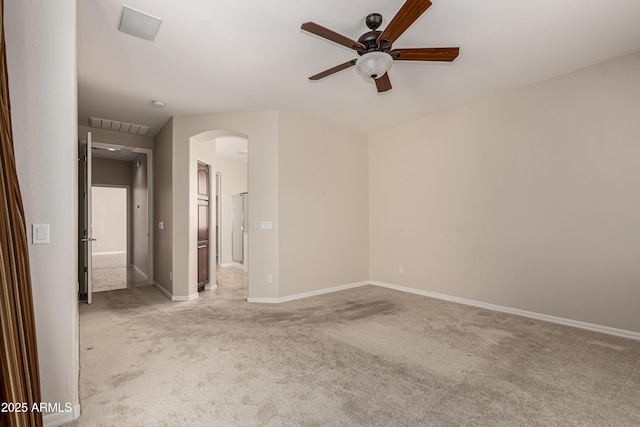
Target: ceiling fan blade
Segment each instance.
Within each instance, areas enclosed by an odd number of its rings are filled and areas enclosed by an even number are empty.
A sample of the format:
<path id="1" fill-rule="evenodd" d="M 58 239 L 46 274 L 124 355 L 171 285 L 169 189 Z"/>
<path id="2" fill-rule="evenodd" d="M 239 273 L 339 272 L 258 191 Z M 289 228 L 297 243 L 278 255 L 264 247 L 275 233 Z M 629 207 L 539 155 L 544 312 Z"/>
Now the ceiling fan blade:
<path id="1" fill-rule="evenodd" d="M 393 88 L 392 87 L 388 73 L 386 73 L 381 77 L 375 80 L 376 86 L 379 93 L 383 93 Z"/>
<path id="2" fill-rule="evenodd" d="M 331 68 L 315 75 L 309 77 L 309 80 L 319 80 L 323 78 L 343 70 L 355 65 L 356 59 L 354 59 L 349 61 Z"/>
<path id="3" fill-rule="evenodd" d="M 446 47 L 444 48 L 420 48 L 398 49 L 393 49 L 390 53 L 394 60 L 409 61 L 444 61 L 451 62 L 459 55 L 459 47 Z"/>
<path id="4" fill-rule="evenodd" d="M 344 46 L 354 50 L 366 50 L 365 46 L 360 43 L 320 25 L 313 22 L 305 22 L 301 27 L 301 29 L 319 36 Z"/>
<path id="5" fill-rule="evenodd" d="M 384 40 L 388 40 L 389 45 L 393 44 L 397 38 L 423 14 L 432 4 L 430 0 L 407 0 L 405 3 L 377 39 L 378 45 Z"/>

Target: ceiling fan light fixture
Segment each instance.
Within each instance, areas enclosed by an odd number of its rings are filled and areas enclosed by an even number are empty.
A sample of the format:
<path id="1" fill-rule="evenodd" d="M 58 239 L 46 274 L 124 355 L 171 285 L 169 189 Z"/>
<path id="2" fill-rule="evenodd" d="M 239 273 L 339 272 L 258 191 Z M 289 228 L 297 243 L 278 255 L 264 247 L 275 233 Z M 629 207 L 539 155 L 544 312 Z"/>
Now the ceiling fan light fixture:
<path id="1" fill-rule="evenodd" d="M 361 56 L 356 62 L 355 66 L 357 71 L 365 80 L 376 79 L 383 76 L 391 67 L 393 59 L 388 53 L 382 52 L 368 52 Z"/>

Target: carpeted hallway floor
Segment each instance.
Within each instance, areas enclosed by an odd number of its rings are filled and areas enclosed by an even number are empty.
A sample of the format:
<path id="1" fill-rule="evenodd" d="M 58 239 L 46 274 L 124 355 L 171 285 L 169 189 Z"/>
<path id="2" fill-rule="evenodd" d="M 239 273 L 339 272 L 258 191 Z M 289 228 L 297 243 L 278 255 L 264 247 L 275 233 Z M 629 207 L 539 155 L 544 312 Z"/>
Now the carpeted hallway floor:
<path id="1" fill-rule="evenodd" d="M 331 425 L 390 426 L 428 425 L 439 426 L 481 425 L 502 426 L 525 425 L 640 426 L 640 342 L 489 311 L 367 285 L 361 288 L 275 305 L 263 305 L 216 297 L 215 292 L 203 293 L 199 300 L 172 304 L 153 287 L 141 287 L 96 294 L 93 306 L 81 305 L 81 402 L 83 414 L 73 426 L 327 426 Z"/>

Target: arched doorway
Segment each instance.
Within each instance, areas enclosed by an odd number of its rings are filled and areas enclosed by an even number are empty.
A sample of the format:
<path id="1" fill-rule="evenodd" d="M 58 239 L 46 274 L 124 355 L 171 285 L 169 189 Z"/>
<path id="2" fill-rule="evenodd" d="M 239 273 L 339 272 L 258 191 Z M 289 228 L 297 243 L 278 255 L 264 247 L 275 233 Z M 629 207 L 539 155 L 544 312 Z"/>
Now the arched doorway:
<path id="1" fill-rule="evenodd" d="M 201 133 L 191 137 L 190 152 L 191 163 L 190 168 L 192 177 L 190 193 L 194 201 L 190 207 L 191 215 L 190 229 L 193 236 L 190 240 L 190 246 L 195 245 L 196 256 L 191 261 L 190 269 L 196 268 L 195 284 L 189 282 L 189 288 L 197 292 L 204 291 L 215 291 L 220 297 L 235 299 L 246 299 L 248 295 L 248 249 L 249 229 L 247 225 L 248 209 L 248 137 L 240 132 L 225 130 L 216 130 Z"/>

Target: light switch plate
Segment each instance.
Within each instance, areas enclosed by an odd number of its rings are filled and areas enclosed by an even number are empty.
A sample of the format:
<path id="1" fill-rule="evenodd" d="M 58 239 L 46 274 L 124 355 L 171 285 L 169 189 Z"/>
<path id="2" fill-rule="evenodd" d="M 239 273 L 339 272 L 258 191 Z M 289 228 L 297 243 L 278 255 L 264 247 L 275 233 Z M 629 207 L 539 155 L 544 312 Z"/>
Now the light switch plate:
<path id="1" fill-rule="evenodd" d="M 49 224 L 32 224 L 32 244 L 49 244 Z"/>

